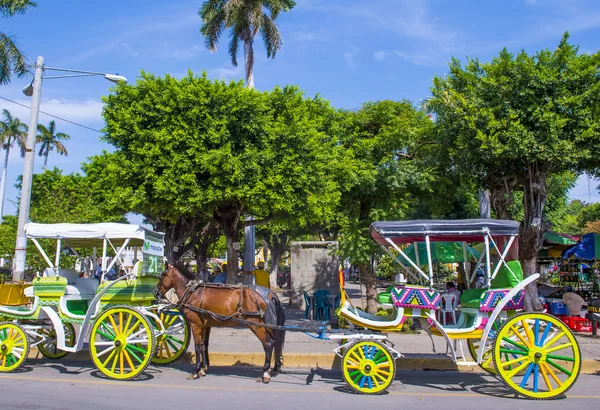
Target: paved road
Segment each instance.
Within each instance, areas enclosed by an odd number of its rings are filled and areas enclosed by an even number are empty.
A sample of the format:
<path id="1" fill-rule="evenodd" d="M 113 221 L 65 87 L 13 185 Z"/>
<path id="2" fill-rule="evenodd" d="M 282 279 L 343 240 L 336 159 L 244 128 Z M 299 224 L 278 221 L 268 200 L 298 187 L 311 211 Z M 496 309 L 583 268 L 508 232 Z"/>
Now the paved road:
<path id="1" fill-rule="evenodd" d="M 188 382 L 185 378 L 191 366 L 166 367 L 150 367 L 142 379 L 128 382 L 117 382 L 104 379 L 88 362 L 63 364 L 31 360 L 19 373 L 0 375 L 1 409 L 14 409 L 160 409 L 270 409 L 396 409 L 400 406 L 423 407 L 431 409 L 499 409 L 514 408 L 523 409 L 536 408 L 553 409 L 557 408 L 582 409 L 598 408 L 600 375 L 582 375 L 567 399 L 541 403 L 524 400 L 514 400 L 494 378 L 479 375 L 451 372 L 399 372 L 388 394 L 380 396 L 360 396 L 347 392 L 340 373 L 331 371 L 289 370 L 266 385 L 255 382 L 260 370 L 236 367 L 211 368 L 208 377 Z"/>

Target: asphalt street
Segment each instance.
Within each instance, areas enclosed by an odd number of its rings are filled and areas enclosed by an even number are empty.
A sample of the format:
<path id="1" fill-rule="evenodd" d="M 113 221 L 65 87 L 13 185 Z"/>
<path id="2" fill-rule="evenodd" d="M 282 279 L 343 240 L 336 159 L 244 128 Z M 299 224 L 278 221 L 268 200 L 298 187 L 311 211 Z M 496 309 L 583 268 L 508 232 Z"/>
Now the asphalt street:
<path id="1" fill-rule="evenodd" d="M 598 408 L 600 375 L 581 375 L 575 386 L 569 391 L 567 399 L 539 402 L 514 398 L 503 385 L 492 377 L 476 374 L 452 372 L 398 372 L 396 380 L 387 394 L 376 396 L 360 396 L 347 390 L 339 372 L 303 369 L 289 369 L 266 385 L 255 381 L 261 371 L 257 368 L 231 367 L 214 367 L 209 370 L 209 376 L 196 380 L 186 380 L 187 372 L 191 370 L 191 365 L 180 365 L 172 367 L 149 367 L 143 377 L 133 381 L 119 382 L 106 379 L 87 362 L 69 363 L 30 360 L 16 373 L 0 375 L 1 409 L 7 409 L 169 409 L 311 409 L 397 409 L 401 407 L 437 409 L 505 409 L 554 408 L 587 409 Z"/>

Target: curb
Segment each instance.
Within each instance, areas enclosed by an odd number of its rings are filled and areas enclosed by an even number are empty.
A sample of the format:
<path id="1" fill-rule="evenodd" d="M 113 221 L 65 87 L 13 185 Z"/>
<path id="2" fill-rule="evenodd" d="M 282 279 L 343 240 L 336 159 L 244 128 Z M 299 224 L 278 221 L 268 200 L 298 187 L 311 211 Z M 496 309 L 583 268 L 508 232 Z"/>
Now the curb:
<path id="1" fill-rule="evenodd" d="M 454 371 L 486 374 L 479 366 L 469 366 L 457 365 L 447 356 L 434 357 L 415 354 L 406 354 L 405 356 L 396 360 L 397 369 L 405 371 Z M 284 367 L 291 368 L 317 368 L 326 370 L 341 369 L 341 359 L 333 353 L 284 353 Z M 264 364 L 264 353 L 260 352 L 243 353 L 239 352 L 210 352 L 210 365 L 227 367 L 231 366 L 260 367 Z M 588 359 L 582 361 L 581 374 L 600 374 L 600 360 Z M 72 353 L 57 361 L 91 361 L 88 350 L 84 350 L 76 353 Z M 195 352 L 187 351 L 176 363 L 185 364 L 195 362 Z M 31 347 L 28 359 L 44 359 L 36 347 Z"/>

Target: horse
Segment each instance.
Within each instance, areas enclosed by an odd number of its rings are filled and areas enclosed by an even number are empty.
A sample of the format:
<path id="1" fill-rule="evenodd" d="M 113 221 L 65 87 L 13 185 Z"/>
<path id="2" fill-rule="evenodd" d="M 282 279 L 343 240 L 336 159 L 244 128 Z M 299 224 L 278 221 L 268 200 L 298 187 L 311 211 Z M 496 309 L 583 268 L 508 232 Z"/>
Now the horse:
<path id="1" fill-rule="evenodd" d="M 179 300 L 176 307 L 181 310 L 190 327 L 194 339 L 196 362 L 193 371 L 187 378 L 191 380 L 206 375 L 208 368 L 208 335 L 212 327 L 232 327 L 243 323 L 255 334 L 262 344 L 265 352 L 265 360 L 260 380 L 264 383 L 269 383 L 271 375 L 275 376 L 281 371 L 285 331 L 281 328 L 285 322 L 285 312 L 276 294 L 265 288 L 244 286 L 233 286 L 203 283 L 182 265 L 178 264 L 174 266 L 170 265 L 159 275 L 154 294 L 161 301 L 169 290 L 173 289 Z M 271 370 L 272 353 L 275 352 L 275 365 Z"/>

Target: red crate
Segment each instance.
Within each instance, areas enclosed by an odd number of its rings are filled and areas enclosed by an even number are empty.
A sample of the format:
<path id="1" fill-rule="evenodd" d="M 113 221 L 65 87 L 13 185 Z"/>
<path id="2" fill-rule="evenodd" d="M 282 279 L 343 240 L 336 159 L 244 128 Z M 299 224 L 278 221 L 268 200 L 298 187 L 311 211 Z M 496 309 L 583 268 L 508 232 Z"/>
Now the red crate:
<path id="1" fill-rule="evenodd" d="M 572 316 L 560 316 L 559 318 L 571 329 L 578 332 L 592 332 L 592 325 L 590 321 L 585 318 L 578 317 Z"/>

